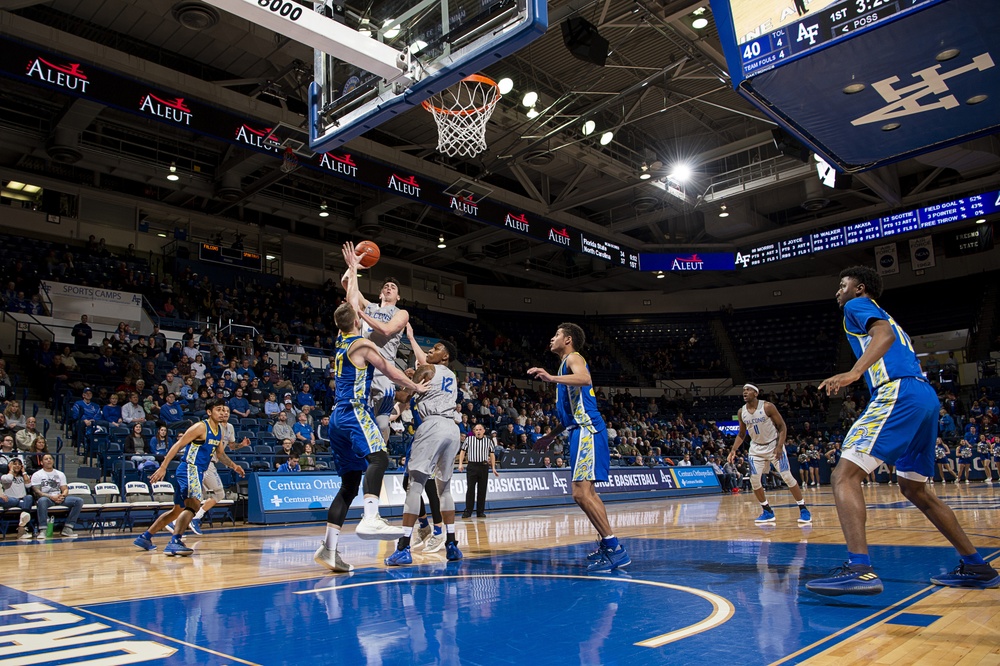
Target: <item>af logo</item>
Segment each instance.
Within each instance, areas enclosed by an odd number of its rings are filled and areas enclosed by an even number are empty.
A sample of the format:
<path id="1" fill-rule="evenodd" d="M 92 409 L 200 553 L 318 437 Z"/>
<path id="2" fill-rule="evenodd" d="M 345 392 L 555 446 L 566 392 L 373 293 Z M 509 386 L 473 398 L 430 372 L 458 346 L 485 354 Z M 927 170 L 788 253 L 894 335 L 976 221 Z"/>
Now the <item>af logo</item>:
<path id="1" fill-rule="evenodd" d="M 660 468 L 659 473 L 661 478 L 661 482 L 669 488 L 674 488 L 674 481 L 671 475 L 667 474 Z"/>
<path id="2" fill-rule="evenodd" d="M 553 486 L 561 489 L 564 494 L 568 494 L 567 485 L 568 487 L 567 481 L 558 474 L 554 472 L 552 474 L 552 480 Z"/>
<path id="3" fill-rule="evenodd" d="M 815 45 L 819 30 L 818 24 L 814 24 L 807 27 L 805 23 L 800 23 L 797 38 L 798 43 L 807 40 L 810 45 Z"/>
<path id="4" fill-rule="evenodd" d="M 273 496 L 270 500 L 274 508 L 278 508 L 282 505 L 282 501 L 280 497 L 276 496 Z"/>
<path id="5" fill-rule="evenodd" d="M 750 260 L 750 256 L 737 252 L 735 262 L 741 264 L 743 268 L 747 268 Z"/>
<path id="6" fill-rule="evenodd" d="M 881 122 L 938 109 L 953 109 L 960 106 L 959 101 L 950 92 L 947 80 L 960 75 L 977 70 L 981 72 L 996 66 L 989 52 L 974 57 L 970 64 L 942 73 L 940 64 L 911 73 L 912 77 L 919 80 L 911 85 L 898 88 L 893 87 L 901 81 L 897 75 L 873 83 L 872 87 L 888 104 L 877 110 L 853 120 L 851 124 L 855 126 Z M 932 95 L 939 96 L 928 103 L 921 104 L 922 99 Z"/>

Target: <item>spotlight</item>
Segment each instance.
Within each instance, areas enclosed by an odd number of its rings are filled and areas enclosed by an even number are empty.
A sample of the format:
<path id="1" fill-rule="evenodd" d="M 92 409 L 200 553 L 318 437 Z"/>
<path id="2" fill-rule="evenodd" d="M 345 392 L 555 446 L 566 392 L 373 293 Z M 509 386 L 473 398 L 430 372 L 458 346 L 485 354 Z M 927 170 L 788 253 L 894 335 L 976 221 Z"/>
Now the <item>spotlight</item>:
<path id="1" fill-rule="evenodd" d="M 329 213 L 327 203 L 323 200 L 320 207 L 319 217 L 325 218 L 329 216 Z"/>
<path id="2" fill-rule="evenodd" d="M 533 91 L 528 91 L 522 99 L 522 103 L 524 106 L 529 108 L 534 107 L 538 100 L 538 93 Z"/>
<path id="3" fill-rule="evenodd" d="M 439 235 L 439 241 L 437 245 L 438 250 L 439 249 L 445 249 L 447 246 L 443 235 Z"/>
<path id="4" fill-rule="evenodd" d="M 269 254 L 265 256 L 265 259 L 268 261 L 272 261 L 276 259 L 276 256 L 274 255 Z"/>
<path id="5" fill-rule="evenodd" d="M 614 132 L 608 131 L 602 134 L 599 141 L 600 145 L 605 146 L 609 144 L 613 140 L 614 136 Z"/>
<path id="6" fill-rule="evenodd" d="M 178 181 L 180 177 L 177 174 L 177 168 L 175 163 L 171 163 L 167 177 L 167 180 L 172 181 Z"/>
<path id="7" fill-rule="evenodd" d="M 656 276 L 657 279 L 664 279 L 665 277 L 665 273 L 661 270 L 662 271 L 657 271 Z"/>
<path id="8" fill-rule="evenodd" d="M 721 218 L 725 218 L 729 216 L 726 205 L 722 204 L 720 209 L 719 216 Z"/>
<path id="9" fill-rule="evenodd" d="M 675 166 L 669 178 L 681 183 L 685 182 L 691 177 L 692 173 L 690 166 L 684 163 L 680 163 Z"/>
<path id="10" fill-rule="evenodd" d="M 975 221 L 976 224 L 982 224 L 986 223 L 986 219 L 984 218 L 980 218 Z"/>
<path id="11" fill-rule="evenodd" d="M 383 34 L 384 38 L 390 40 L 398 36 L 400 32 L 400 28 L 397 24 L 389 29 Z M 395 19 L 389 18 L 383 22 L 383 28 L 387 28 L 389 26 L 393 24 L 394 20 Z"/>
<path id="12" fill-rule="evenodd" d="M 693 29 L 700 30 L 708 26 L 708 21 L 705 17 L 701 16 L 692 21 L 691 25 Z"/>
<path id="13" fill-rule="evenodd" d="M 583 123 L 581 132 L 582 131 L 583 135 L 588 136 L 593 133 L 596 128 L 596 122 L 592 120 L 588 120 Z"/>
<path id="14" fill-rule="evenodd" d="M 498 91 L 502 95 L 506 95 L 511 92 L 514 86 L 513 80 L 508 77 L 504 77 L 497 82 Z"/>
<path id="15" fill-rule="evenodd" d="M 533 119 L 539 115 L 539 113 L 536 109 L 532 107 L 527 111 L 526 115 L 529 119 Z"/>
<path id="16" fill-rule="evenodd" d="M 638 177 L 642 180 L 647 180 L 651 178 L 651 174 L 647 173 L 643 173 Z"/>

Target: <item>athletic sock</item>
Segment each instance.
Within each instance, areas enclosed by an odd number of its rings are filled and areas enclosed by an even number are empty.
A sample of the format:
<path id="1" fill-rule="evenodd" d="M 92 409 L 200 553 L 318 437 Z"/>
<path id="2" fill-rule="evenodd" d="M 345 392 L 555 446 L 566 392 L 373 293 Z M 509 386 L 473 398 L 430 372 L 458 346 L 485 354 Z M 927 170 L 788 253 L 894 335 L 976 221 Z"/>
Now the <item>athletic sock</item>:
<path id="1" fill-rule="evenodd" d="M 192 520 L 199 520 L 203 518 L 206 512 L 202 507 L 194 516 Z"/>
<path id="2" fill-rule="evenodd" d="M 173 543 L 181 543 L 181 535 L 176 535 L 176 534 L 171 537 L 170 542 Z"/>
<path id="3" fill-rule="evenodd" d="M 796 502 L 799 508 L 806 508 L 804 498 L 801 500 L 797 500 Z"/>
<path id="4" fill-rule="evenodd" d="M 433 528 L 433 534 L 436 535 L 440 535 L 442 532 L 442 528 L 439 524 L 435 524 Z"/>
<path id="5" fill-rule="evenodd" d="M 608 536 L 601 539 L 601 542 L 603 546 L 610 550 L 615 550 L 619 545 L 619 541 L 613 534 Z"/>
<path id="6" fill-rule="evenodd" d="M 425 528 L 429 526 L 429 522 L 426 516 L 418 518 L 419 524 L 421 528 Z"/>
<path id="7" fill-rule="evenodd" d="M 397 550 L 400 551 L 404 550 L 410 546 L 412 530 L 410 534 L 404 534 L 404 536 L 399 538 L 397 542 Z"/>
<path id="8" fill-rule="evenodd" d="M 153 535 L 147 530 L 146 531 L 145 530 L 141 536 L 141 538 L 143 538 L 149 540 L 151 539 Z"/>
<path id="9" fill-rule="evenodd" d="M 413 526 L 403 526 L 402 528 L 404 537 L 407 538 L 411 537 L 414 529 Z"/>
<path id="10" fill-rule="evenodd" d="M 446 539 L 446 543 L 457 543 L 457 540 L 455 532 L 455 523 L 447 524 L 445 526 L 447 532 Z M 436 531 L 440 529 L 438 526 L 435 526 Z M 440 531 L 435 532 L 440 535 Z"/>
<path id="11" fill-rule="evenodd" d="M 871 566 L 871 560 L 869 554 L 861 554 L 848 552 L 849 560 L 849 565 L 860 565 Z"/>
<path id="12" fill-rule="evenodd" d="M 338 541 L 341 528 L 327 522 L 324 543 L 327 549 L 331 551 L 336 551 Z"/>
<path id="13" fill-rule="evenodd" d="M 376 496 L 366 496 L 364 498 L 364 519 L 369 520 L 377 518 L 379 515 L 379 498 Z"/>
<path id="14" fill-rule="evenodd" d="M 981 565 L 986 564 L 985 559 L 977 552 L 972 553 L 974 554 L 968 555 L 962 555 L 961 560 L 964 564 L 969 565 Z"/>
<path id="15" fill-rule="evenodd" d="M 768 501 L 765 501 L 760 503 L 761 506 L 764 511 L 773 512 L 773 510 L 770 506 Z"/>

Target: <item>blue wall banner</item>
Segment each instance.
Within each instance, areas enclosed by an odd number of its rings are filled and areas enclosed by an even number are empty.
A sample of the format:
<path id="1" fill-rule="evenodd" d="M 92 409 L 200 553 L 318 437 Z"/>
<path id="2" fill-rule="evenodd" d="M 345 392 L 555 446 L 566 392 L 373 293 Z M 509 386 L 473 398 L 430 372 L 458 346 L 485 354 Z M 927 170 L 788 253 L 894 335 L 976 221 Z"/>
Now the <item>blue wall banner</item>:
<path id="1" fill-rule="evenodd" d="M 249 517 L 251 523 L 270 523 L 318 520 L 325 518 L 327 509 L 341 486 L 341 477 L 329 471 L 293 474 L 259 473 L 251 475 L 249 487 Z M 598 492 L 604 495 L 658 491 L 663 492 L 695 489 L 717 492 L 720 488 L 719 481 L 711 467 L 611 468 L 608 481 L 597 484 Z M 532 506 L 532 500 L 565 498 L 571 502 L 571 471 L 567 469 L 545 469 L 503 471 L 499 477 L 489 476 L 487 502 L 502 502 L 507 506 Z M 401 474 L 387 474 L 384 478 L 380 505 L 387 508 L 402 507 L 405 497 Z M 460 507 L 464 504 L 466 476 L 456 472 L 452 479 L 452 494 Z M 362 507 L 360 494 L 352 504 L 353 508 Z"/>
<path id="2" fill-rule="evenodd" d="M 666 253 L 640 253 L 640 264 L 643 271 L 661 271 L 688 272 L 711 271 L 734 271 L 736 259 L 733 252 L 727 253 L 688 253 L 684 254 Z"/>

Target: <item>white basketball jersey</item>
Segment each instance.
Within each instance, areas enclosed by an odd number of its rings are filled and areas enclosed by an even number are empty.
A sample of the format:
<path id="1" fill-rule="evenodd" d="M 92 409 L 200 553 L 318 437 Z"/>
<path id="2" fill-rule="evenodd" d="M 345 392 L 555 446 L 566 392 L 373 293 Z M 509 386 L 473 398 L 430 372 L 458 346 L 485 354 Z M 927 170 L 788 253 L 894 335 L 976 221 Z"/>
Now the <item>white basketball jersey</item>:
<path id="1" fill-rule="evenodd" d="M 384 336 L 377 332 L 369 325 L 364 323 L 362 327 L 362 335 L 374 343 L 383 357 L 393 363 L 402 339 L 403 330 L 389 337 Z M 393 305 L 383 307 L 375 303 L 370 303 L 365 309 L 366 314 L 379 321 L 385 323 L 389 322 L 399 309 Z"/>
<path id="2" fill-rule="evenodd" d="M 771 448 L 773 444 L 777 441 L 778 435 L 775 425 L 765 411 L 766 401 L 758 401 L 757 409 L 752 414 L 746 406 L 742 407 L 740 411 L 740 417 L 746 428 L 749 437 L 752 443 L 751 454 L 756 450 L 763 452 Z"/>

